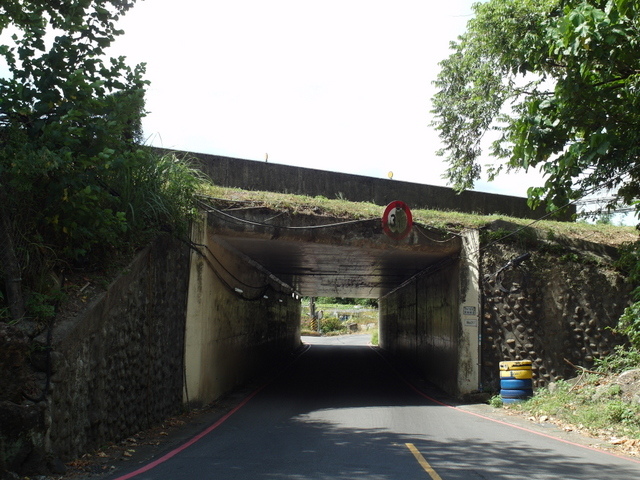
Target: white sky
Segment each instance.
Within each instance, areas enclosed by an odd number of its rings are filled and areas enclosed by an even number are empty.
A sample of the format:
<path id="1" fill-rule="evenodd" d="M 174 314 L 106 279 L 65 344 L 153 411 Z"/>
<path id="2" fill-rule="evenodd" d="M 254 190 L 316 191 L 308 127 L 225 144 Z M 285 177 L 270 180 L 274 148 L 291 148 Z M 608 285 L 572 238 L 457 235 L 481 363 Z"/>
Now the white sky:
<path id="1" fill-rule="evenodd" d="M 440 61 L 450 56 L 449 43 L 465 31 L 475 0 L 450 0 L 439 2 L 425 0 L 176 0 L 140 0 L 118 25 L 126 34 L 117 38 L 110 54 L 127 56 L 129 65 L 147 62 L 147 109 L 151 112 L 142 122 L 149 145 L 263 161 L 268 153 L 269 162 L 385 178 L 391 170 L 394 179 L 436 185 L 447 185 L 442 176 L 448 166 L 435 153 L 440 147 L 437 133 L 431 125 L 431 101 Z M 476 190 L 526 197 L 526 188 L 544 183 L 538 172 L 502 175 L 494 182 L 477 181 Z M 0 64 L 0 76 L 6 75 L 6 65 Z"/>
<path id="2" fill-rule="evenodd" d="M 117 39 L 112 54 L 125 55 L 131 65 L 146 61 L 149 86 L 146 105 L 150 113 L 142 124 L 150 145 L 263 161 L 268 152 L 269 162 L 386 178 L 391 170 L 395 179 L 443 186 L 446 166 L 435 153 L 439 146 L 437 133 L 431 125 L 430 98 L 436 92 L 432 84 L 438 73 L 438 62 L 449 56 L 448 43 L 462 33 L 470 17 L 472 0 L 451 0 L 440 2 L 422 0 L 192 0 L 141 0 L 118 24 L 126 33 Z M 479 183 L 475 189 L 525 196 L 527 187 L 540 183 L 537 175 L 506 176 L 493 184 Z"/>

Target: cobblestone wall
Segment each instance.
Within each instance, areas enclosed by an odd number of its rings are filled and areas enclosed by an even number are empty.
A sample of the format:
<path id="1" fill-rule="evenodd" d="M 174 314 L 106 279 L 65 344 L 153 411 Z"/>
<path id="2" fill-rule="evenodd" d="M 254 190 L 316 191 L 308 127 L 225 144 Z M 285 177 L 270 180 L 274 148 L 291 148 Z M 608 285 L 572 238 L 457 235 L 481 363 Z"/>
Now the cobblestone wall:
<path id="1" fill-rule="evenodd" d="M 164 237 L 139 254 L 128 270 L 83 315 L 55 328 L 53 343 L 53 371 L 48 418 L 50 424 L 49 441 L 52 452 L 63 459 L 69 459 L 114 440 L 128 436 L 157 422 L 178 411 L 182 406 L 184 330 L 188 281 L 188 248 Z"/>
<path id="2" fill-rule="evenodd" d="M 629 301 L 630 287 L 612 266 L 614 251 L 606 252 L 601 246 L 584 243 L 576 247 L 563 242 L 538 241 L 533 234 L 525 233 L 518 238 L 513 236 L 507 244 L 495 244 L 483 249 L 482 264 L 483 317 L 482 322 L 482 381 L 485 391 L 497 391 L 499 387 L 499 372 L 498 365 L 499 361 L 527 359 L 533 361 L 534 385 L 540 388 L 552 381 L 574 377 L 576 373 L 575 365 L 592 368 L 595 359 L 610 353 L 616 345 L 623 343 L 624 339 L 612 332 Z M 519 263 L 507 266 L 509 261 L 530 253 Z"/>

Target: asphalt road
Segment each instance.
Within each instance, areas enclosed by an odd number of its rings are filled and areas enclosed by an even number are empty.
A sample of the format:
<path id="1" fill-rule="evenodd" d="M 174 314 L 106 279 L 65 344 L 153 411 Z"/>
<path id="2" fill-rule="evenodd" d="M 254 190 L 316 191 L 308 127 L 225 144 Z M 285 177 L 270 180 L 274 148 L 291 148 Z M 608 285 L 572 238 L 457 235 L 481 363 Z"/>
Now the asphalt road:
<path id="1" fill-rule="evenodd" d="M 626 480 L 640 478 L 640 463 L 577 445 L 550 435 L 492 419 L 467 406 L 453 407 L 439 392 L 423 387 L 417 390 L 375 349 L 364 345 L 331 345 L 313 344 L 273 381 L 253 394 L 232 413 L 200 434 L 188 444 L 168 452 L 153 462 L 129 473 L 120 473 L 111 479 L 220 479 L 224 480 L 379 479 L 473 480 L 482 479 Z M 363 337 L 355 343 L 369 341 Z"/>
<path id="2" fill-rule="evenodd" d="M 360 345 L 364 346 L 369 345 L 371 338 L 371 334 L 349 334 L 351 335 L 327 336 L 302 336 L 302 342 L 306 344 L 313 345 Z"/>

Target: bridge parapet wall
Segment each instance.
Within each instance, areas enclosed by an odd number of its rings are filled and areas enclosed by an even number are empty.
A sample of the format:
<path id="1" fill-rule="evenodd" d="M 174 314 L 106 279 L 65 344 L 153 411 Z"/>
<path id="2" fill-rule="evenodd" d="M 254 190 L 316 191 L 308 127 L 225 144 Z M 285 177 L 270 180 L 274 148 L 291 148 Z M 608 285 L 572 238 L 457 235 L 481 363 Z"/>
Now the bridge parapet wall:
<path id="1" fill-rule="evenodd" d="M 395 200 L 403 200 L 412 208 L 462 212 L 486 215 L 499 214 L 519 218 L 540 218 L 545 214 L 544 209 L 531 210 L 528 206 L 525 198 L 474 191 L 466 191 L 458 194 L 451 188 L 341 173 L 322 170 L 198 153 L 175 151 L 179 155 L 186 155 L 196 160 L 199 167 L 216 185 L 235 188 L 305 195 L 313 197 L 340 198 L 357 202 L 371 202 L 378 205 L 385 205 Z M 575 208 L 566 212 L 562 220 L 569 220 L 575 212 Z"/>

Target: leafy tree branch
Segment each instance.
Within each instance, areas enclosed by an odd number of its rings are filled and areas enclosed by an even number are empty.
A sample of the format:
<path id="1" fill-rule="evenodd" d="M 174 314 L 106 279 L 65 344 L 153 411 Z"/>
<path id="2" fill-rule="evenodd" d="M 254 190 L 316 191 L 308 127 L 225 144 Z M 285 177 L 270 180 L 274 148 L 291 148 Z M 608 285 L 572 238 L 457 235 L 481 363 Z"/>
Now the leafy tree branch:
<path id="1" fill-rule="evenodd" d="M 640 115 L 638 95 L 640 63 L 638 7 L 635 2 L 620 0 L 597 1 L 593 0 L 492 0 L 474 6 L 475 16 L 468 24 L 467 31 L 452 44 L 453 53 L 441 63 L 441 71 L 435 83 L 439 90 L 434 99 L 435 122 L 444 146 L 441 152 L 450 165 L 446 175 L 456 189 L 472 188 L 483 172 L 483 135 L 495 129 L 500 135 L 488 151 L 501 162 L 489 172 L 490 176 L 505 170 L 538 169 L 545 174 L 546 184 L 529 189 L 530 202 L 535 205 L 544 200 L 552 210 L 595 189 L 606 188 L 615 190 L 624 204 L 633 205 L 640 193 L 637 163 Z"/>

